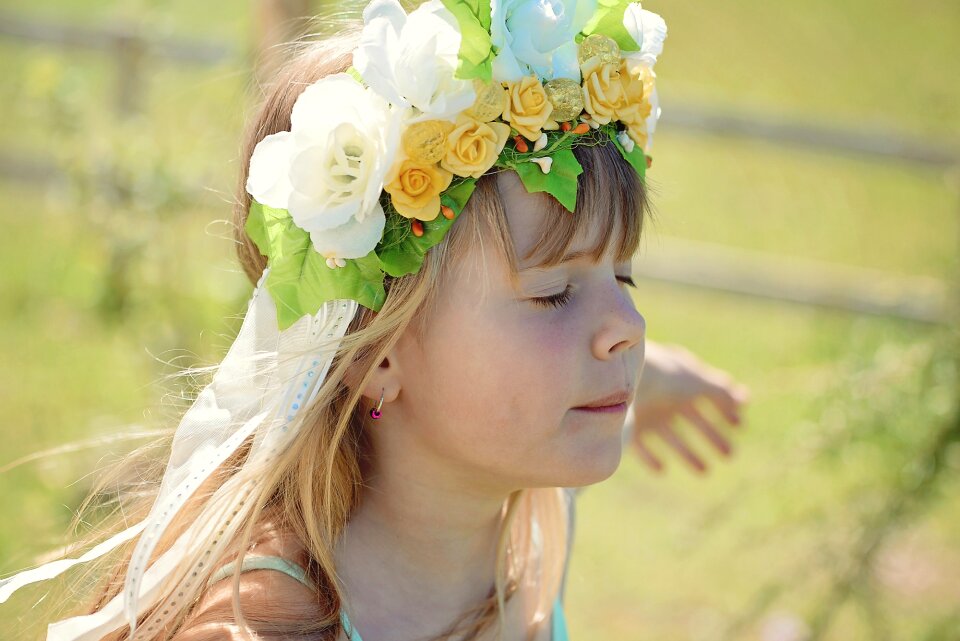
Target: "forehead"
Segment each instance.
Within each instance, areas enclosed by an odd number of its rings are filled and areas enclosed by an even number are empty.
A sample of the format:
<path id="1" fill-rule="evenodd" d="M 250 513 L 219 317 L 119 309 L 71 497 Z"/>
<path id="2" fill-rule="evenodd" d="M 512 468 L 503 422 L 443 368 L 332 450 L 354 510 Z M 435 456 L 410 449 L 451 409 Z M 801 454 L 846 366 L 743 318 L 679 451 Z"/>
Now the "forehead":
<path id="1" fill-rule="evenodd" d="M 559 215 L 573 216 L 574 214 L 565 210 L 561 211 L 555 206 L 551 206 L 550 196 L 540 192 L 528 193 L 517 174 L 511 170 L 497 175 L 497 185 L 512 238 L 518 261 L 518 266 L 521 270 L 532 267 L 537 261 L 535 256 L 528 256 L 543 236 L 550 225 L 557 223 L 553 218 Z M 572 240 L 566 254 L 567 259 L 574 259 L 581 253 L 590 255 L 590 249 L 605 241 L 605 256 L 613 255 L 620 236 L 623 232 L 616 225 L 618 237 L 607 239 L 600 238 L 604 231 L 601 226 L 580 227 L 577 234 Z"/>

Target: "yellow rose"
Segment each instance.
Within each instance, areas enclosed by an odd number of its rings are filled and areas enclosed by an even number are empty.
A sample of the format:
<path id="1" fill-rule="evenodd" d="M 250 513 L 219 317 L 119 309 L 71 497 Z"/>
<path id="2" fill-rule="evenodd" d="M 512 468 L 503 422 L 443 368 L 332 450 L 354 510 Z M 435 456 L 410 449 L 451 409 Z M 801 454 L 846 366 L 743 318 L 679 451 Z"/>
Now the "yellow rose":
<path id="1" fill-rule="evenodd" d="M 457 117 L 455 128 L 447 135 L 447 151 L 440 163 L 441 167 L 459 176 L 479 178 L 493 165 L 503 148 L 510 133 L 510 126 L 503 123 L 493 122 L 487 123 L 479 121 L 467 115 L 462 114 Z"/>
<path id="2" fill-rule="evenodd" d="M 637 65 L 629 70 L 627 61 L 623 59 L 619 71 L 624 93 L 624 103 L 617 112 L 617 119 L 624 121 L 634 120 L 640 112 L 646 111 L 649 116 L 650 107 L 650 99 L 653 89 L 655 76 L 650 68 L 644 65 Z"/>
<path id="3" fill-rule="evenodd" d="M 554 110 L 542 85 L 534 74 L 515 82 L 507 82 L 507 87 L 509 98 L 507 105 L 502 117 L 507 122 L 524 137 L 531 141 L 535 141 L 541 137 L 541 129 L 559 129 L 559 124 L 549 118 Z"/>
<path id="4" fill-rule="evenodd" d="M 394 178 L 383 187 L 391 196 L 391 200 L 397 212 L 406 217 L 427 221 L 434 220 L 440 211 L 440 193 L 450 185 L 453 177 L 452 173 L 433 164 L 423 164 L 406 158 L 393 173 Z"/>
<path id="5" fill-rule="evenodd" d="M 618 63 L 603 63 L 598 55 L 585 61 L 582 68 L 584 104 L 585 109 L 598 124 L 607 124 L 617 118 L 618 111 L 626 105 L 624 89 Z"/>
<path id="6" fill-rule="evenodd" d="M 622 121 L 626 126 L 628 134 L 641 148 L 646 147 L 647 137 L 647 126 L 646 121 L 652 110 L 650 99 L 653 90 L 655 75 L 647 65 L 638 65 L 628 70 L 628 64 L 625 59 L 621 64 L 620 73 L 625 95 L 624 105 L 619 108 L 617 114 L 617 119 Z"/>

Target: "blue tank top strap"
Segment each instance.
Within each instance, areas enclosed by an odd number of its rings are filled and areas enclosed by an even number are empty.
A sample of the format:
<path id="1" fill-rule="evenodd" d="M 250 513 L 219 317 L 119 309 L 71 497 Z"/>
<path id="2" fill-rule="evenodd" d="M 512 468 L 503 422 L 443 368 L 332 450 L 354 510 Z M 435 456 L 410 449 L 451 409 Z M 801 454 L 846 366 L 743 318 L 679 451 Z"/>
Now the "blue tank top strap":
<path id="1" fill-rule="evenodd" d="M 340 616 L 341 626 L 346 634 L 348 635 L 349 641 L 362 641 L 362 639 L 357 631 L 353 626 L 345 610 L 341 607 Z"/>
<path id="2" fill-rule="evenodd" d="M 565 617 L 561 600 L 558 595 L 554 603 L 553 611 L 551 615 L 551 641 L 569 641 Z M 340 616 L 342 626 L 350 641 L 363 641 L 358 632 L 353 627 L 345 610 L 341 609 Z"/>
<path id="3" fill-rule="evenodd" d="M 561 599 L 559 594 L 555 601 L 552 616 L 552 626 L 551 641 L 569 641 L 566 620 Z"/>
<path id="4" fill-rule="evenodd" d="M 313 589 L 313 585 L 303 568 L 281 557 L 273 556 L 265 556 L 249 555 L 242 560 L 240 571 L 245 572 L 257 570 L 272 570 L 281 572 L 303 584 L 307 587 Z M 208 584 L 212 584 L 225 578 L 232 576 L 236 568 L 236 562 L 230 562 L 221 567 L 209 579 Z"/>
<path id="5" fill-rule="evenodd" d="M 257 556 L 252 555 L 244 557 L 240 571 L 245 572 L 257 570 L 272 570 L 281 572 L 312 589 L 313 585 L 302 567 L 283 558 L 274 556 Z M 554 603 L 553 611 L 551 615 L 551 641 L 569 641 L 565 617 L 560 596 L 558 595 Z M 342 627 L 349 637 L 349 641 L 363 641 L 356 629 L 353 627 L 345 610 L 341 609 L 340 616 Z M 235 572 L 236 562 L 230 562 L 221 567 L 209 579 L 208 584 L 212 584 L 229 577 Z"/>

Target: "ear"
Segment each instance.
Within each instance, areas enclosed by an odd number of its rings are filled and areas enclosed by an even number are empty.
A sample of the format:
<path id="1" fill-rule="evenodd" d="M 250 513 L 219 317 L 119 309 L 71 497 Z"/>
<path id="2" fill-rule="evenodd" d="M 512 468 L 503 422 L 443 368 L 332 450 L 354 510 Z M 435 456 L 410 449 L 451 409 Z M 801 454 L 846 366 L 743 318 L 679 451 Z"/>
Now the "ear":
<path id="1" fill-rule="evenodd" d="M 373 406 L 379 403 L 382 393 L 385 404 L 396 399 L 400 392 L 400 369 L 396 349 L 392 349 L 373 369 L 360 394 Z M 354 362 L 348 367 L 344 376 L 344 384 L 351 390 L 356 390 L 367 371 L 361 370 L 361 363 Z"/>

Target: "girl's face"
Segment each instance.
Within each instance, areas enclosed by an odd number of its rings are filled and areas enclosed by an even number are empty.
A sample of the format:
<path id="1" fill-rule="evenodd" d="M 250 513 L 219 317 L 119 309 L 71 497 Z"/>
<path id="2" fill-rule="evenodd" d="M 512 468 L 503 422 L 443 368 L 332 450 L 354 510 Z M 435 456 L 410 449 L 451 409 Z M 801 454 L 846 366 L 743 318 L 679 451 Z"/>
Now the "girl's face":
<path id="1" fill-rule="evenodd" d="M 614 263 L 615 239 L 608 239 L 603 260 L 595 265 L 588 256 L 547 269 L 523 270 L 529 263 L 521 262 L 519 292 L 510 284 L 509 267 L 493 248 L 475 248 L 468 264 L 449 277 L 426 328 L 424 344 L 418 346 L 410 331 L 400 338 L 395 354 L 400 374 L 400 394 L 383 410 L 402 413 L 402 428 L 426 450 L 476 482 L 500 490 L 512 491 L 523 487 L 582 486 L 609 478 L 619 464 L 625 412 L 597 413 L 573 409 L 618 392 L 634 393 L 644 360 L 645 320 L 635 307 L 625 282 L 631 275 L 631 262 Z M 526 255 L 550 221 L 543 205 L 546 195 L 527 193 L 515 172 L 504 172 L 497 178 L 518 257 Z M 577 238 L 568 253 L 592 246 L 596 238 Z M 554 299 L 554 304 L 539 299 L 561 295 L 566 289 L 568 296 Z"/>

